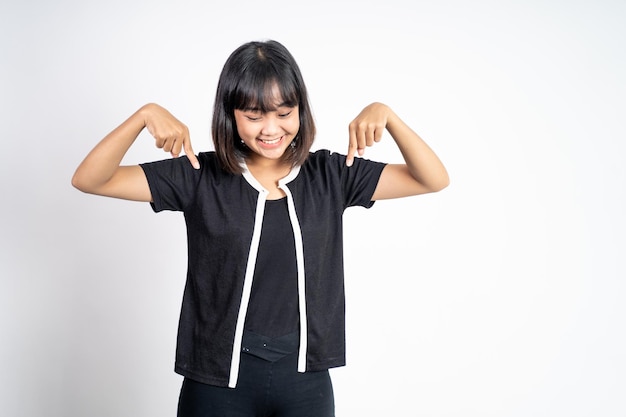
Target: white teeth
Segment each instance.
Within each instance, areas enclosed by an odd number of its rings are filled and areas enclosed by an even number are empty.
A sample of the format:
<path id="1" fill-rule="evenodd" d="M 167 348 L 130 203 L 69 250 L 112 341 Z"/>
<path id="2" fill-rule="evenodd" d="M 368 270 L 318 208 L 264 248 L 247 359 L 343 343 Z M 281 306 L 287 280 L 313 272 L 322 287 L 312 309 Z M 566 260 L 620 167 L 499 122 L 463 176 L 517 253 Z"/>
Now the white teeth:
<path id="1" fill-rule="evenodd" d="M 272 140 L 262 140 L 263 143 L 271 145 L 279 142 L 280 140 L 280 138 Z"/>

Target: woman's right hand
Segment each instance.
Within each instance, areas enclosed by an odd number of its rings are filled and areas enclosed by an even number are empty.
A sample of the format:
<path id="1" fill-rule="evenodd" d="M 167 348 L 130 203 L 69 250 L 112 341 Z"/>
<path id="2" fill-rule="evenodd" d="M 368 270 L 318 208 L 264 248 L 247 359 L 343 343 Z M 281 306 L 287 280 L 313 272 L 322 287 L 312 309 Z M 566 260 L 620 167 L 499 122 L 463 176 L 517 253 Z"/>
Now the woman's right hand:
<path id="1" fill-rule="evenodd" d="M 154 102 L 141 107 L 140 112 L 144 118 L 144 123 L 146 128 L 155 139 L 157 148 L 163 149 L 165 152 L 169 152 L 174 157 L 178 157 L 183 148 L 186 155 L 194 168 L 199 169 L 199 163 L 193 151 L 187 126 L 174 117 L 169 111 Z"/>
<path id="2" fill-rule="evenodd" d="M 194 169 L 199 169 L 199 163 L 191 146 L 188 128 L 161 106 L 154 104 L 147 104 L 141 108 L 97 144 L 78 167 L 72 179 L 72 184 L 81 191 L 93 194 L 138 201 L 152 201 L 151 193 L 144 173 L 140 165 L 126 166 L 120 165 L 125 154 L 143 129 L 147 128 L 155 139 L 157 147 L 161 148 L 177 157 L 183 148 Z"/>

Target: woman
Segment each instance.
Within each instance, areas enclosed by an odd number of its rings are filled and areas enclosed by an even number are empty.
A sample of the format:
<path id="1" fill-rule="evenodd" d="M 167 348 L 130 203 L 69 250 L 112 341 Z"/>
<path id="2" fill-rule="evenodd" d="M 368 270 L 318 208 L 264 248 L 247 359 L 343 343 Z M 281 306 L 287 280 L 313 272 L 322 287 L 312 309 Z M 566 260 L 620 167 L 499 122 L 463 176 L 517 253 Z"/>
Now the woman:
<path id="1" fill-rule="evenodd" d="M 349 206 L 371 207 L 375 201 L 439 191 L 448 185 L 448 173 L 434 152 L 387 106 L 377 102 L 369 105 L 349 124 L 349 144 L 346 156 L 323 150 L 311 153 L 315 127 L 301 73 L 291 54 L 278 41 L 244 43 L 230 55 L 221 74 L 215 99 L 212 129 L 215 152 L 193 153 L 187 127 L 158 104 L 146 104 L 108 135 L 87 156 L 75 172 L 72 182 L 77 189 L 89 193 L 151 203 L 154 211 L 175 210 L 184 212 L 188 235 L 188 270 L 179 326 L 175 371 L 184 376 L 179 403 L 179 416 L 334 416 L 334 402 L 328 368 L 345 365 L 342 235 L 342 212 Z M 175 158 L 134 166 L 119 166 L 123 157 L 144 127 L 154 136 L 157 145 Z M 392 135 L 405 160 L 405 164 L 390 165 L 355 157 L 381 139 L 385 128 Z M 177 158 L 183 149 L 187 158 Z"/>

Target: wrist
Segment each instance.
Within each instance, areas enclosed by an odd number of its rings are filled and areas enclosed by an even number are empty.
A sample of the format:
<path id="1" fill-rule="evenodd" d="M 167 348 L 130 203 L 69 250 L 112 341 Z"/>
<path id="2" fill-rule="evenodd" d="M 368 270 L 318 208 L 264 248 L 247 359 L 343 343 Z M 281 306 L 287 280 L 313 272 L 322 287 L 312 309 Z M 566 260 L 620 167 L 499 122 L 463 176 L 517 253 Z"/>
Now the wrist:
<path id="1" fill-rule="evenodd" d="M 147 103 L 140 108 L 135 114 L 142 123 L 144 127 L 148 126 L 150 120 L 152 116 L 156 110 L 159 106 L 154 103 Z"/>

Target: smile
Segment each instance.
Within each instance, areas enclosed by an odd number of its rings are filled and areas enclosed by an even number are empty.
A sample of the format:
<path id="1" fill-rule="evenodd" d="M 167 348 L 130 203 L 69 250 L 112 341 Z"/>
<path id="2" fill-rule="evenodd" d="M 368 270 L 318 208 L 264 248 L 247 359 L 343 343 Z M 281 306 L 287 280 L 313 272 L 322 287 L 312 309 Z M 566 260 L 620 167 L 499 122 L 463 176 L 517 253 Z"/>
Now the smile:
<path id="1" fill-rule="evenodd" d="M 273 145 L 276 144 L 281 141 L 283 137 L 282 136 L 276 139 L 269 140 L 259 139 L 262 143 L 269 145 Z"/>

